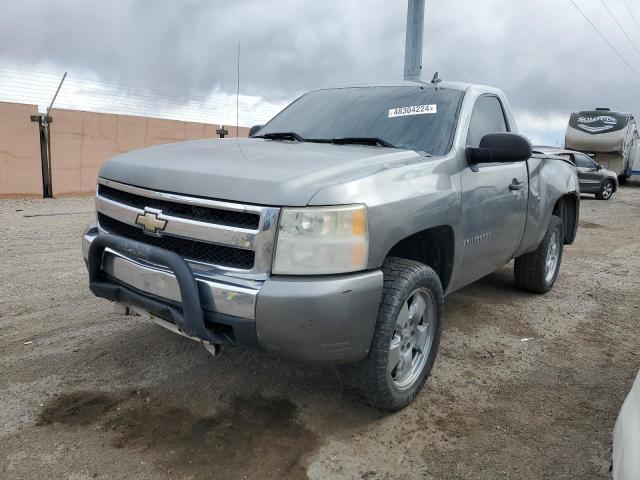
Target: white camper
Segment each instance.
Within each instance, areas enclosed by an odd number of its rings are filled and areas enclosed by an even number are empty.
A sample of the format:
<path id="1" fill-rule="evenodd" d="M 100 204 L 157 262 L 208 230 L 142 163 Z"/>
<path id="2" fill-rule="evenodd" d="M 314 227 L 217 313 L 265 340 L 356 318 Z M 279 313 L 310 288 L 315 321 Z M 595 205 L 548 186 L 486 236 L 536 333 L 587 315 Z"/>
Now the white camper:
<path id="1" fill-rule="evenodd" d="M 617 174 L 621 184 L 633 175 L 638 175 L 640 180 L 640 140 L 635 120 L 632 114 L 611 111 L 607 108 L 598 108 L 591 111 L 579 111 L 571 114 L 565 137 L 565 148 L 594 155 L 596 162 Z"/>
<path id="2" fill-rule="evenodd" d="M 637 140 L 635 143 L 635 149 L 634 153 L 631 158 L 632 158 L 631 163 L 631 179 L 637 182 L 640 182 L 640 141 Z"/>

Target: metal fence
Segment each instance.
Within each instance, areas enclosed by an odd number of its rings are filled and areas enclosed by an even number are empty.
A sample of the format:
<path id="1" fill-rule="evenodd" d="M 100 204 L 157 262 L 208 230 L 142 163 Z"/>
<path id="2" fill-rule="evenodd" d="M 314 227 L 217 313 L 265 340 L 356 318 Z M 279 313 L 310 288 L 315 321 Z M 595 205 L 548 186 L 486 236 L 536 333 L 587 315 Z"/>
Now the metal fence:
<path id="1" fill-rule="evenodd" d="M 69 72 L 55 102 L 55 107 L 69 109 L 105 113 L 110 113 L 215 124 L 236 125 L 236 94 L 229 94 L 214 88 L 208 95 L 197 95 L 167 91 L 139 86 L 123 85 L 85 77 Z M 4 66 L 0 66 L 0 101 L 38 105 L 43 114 L 51 101 L 64 72 L 52 72 Z M 265 101 L 256 96 L 240 95 L 238 105 L 239 126 L 248 126 L 264 123 L 274 116 L 286 103 L 273 103 Z"/>

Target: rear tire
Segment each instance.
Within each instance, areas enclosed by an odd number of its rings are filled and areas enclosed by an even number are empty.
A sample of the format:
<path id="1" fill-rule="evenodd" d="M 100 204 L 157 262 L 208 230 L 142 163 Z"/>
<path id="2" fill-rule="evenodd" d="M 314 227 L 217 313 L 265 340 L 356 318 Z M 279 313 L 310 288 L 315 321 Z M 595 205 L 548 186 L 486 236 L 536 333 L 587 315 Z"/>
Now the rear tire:
<path id="1" fill-rule="evenodd" d="M 383 264 L 384 282 L 382 297 L 371 346 L 367 357 L 360 362 L 340 367 L 341 378 L 346 389 L 351 395 L 377 409 L 389 412 L 398 411 L 411 403 L 429 376 L 437 354 L 442 327 L 444 304 L 442 287 L 438 276 L 430 267 L 415 261 L 400 258 L 388 257 Z"/>
<path id="2" fill-rule="evenodd" d="M 536 293 L 546 293 L 553 287 L 558 275 L 562 258 L 563 250 L 564 229 L 562 221 L 559 217 L 554 215 L 551 219 L 545 236 L 536 250 L 515 259 L 514 270 L 515 283 L 519 288 Z"/>
<path id="3" fill-rule="evenodd" d="M 606 180 L 601 184 L 600 192 L 596 194 L 596 198 L 600 200 L 608 200 L 612 197 L 615 190 L 614 184 L 612 180 Z"/>

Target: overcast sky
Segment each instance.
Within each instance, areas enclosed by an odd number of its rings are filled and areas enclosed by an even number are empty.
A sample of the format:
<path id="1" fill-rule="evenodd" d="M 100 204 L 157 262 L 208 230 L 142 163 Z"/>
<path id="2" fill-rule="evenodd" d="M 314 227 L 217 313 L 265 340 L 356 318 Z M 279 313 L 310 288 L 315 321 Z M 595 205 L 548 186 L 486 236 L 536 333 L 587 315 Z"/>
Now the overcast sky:
<path id="1" fill-rule="evenodd" d="M 70 76 L 93 77 L 107 82 L 205 96 L 214 92 L 229 100 L 236 89 L 236 43 L 241 42 L 241 91 L 265 108 L 283 104 L 309 89 L 353 82 L 401 79 L 403 70 L 406 0 L 238 0 L 230 2 L 207 0 L 90 1 L 86 0 L 9 0 L 3 3 L 0 19 L 0 66 L 38 69 L 55 72 L 70 71 Z M 569 112 L 603 106 L 640 115 L 640 77 L 630 70 L 567 0 L 426 0 L 423 77 L 429 81 L 436 69 L 444 79 L 490 84 L 506 91 L 522 131 L 538 141 L 555 144 L 562 141 Z M 575 0 L 632 66 L 640 73 L 640 3 L 636 0 L 604 0 L 636 46 L 626 38 L 599 0 Z M 625 7 L 625 1 L 636 16 L 636 21 Z"/>

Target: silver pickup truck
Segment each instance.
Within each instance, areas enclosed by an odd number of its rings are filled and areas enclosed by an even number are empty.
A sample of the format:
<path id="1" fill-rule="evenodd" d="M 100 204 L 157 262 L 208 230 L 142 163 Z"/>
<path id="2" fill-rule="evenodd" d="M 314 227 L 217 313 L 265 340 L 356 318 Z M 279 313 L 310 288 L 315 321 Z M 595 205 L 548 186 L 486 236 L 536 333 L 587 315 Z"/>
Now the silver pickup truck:
<path id="1" fill-rule="evenodd" d="M 84 233 L 83 246 L 92 292 L 205 345 L 213 353 L 223 346 L 252 346 L 290 359 L 338 363 L 344 383 L 365 401 L 382 410 L 395 411 L 409 404 L 427 379 L 436 358 L 442 328 L 444 297 L 514 260 L 515 285 L 540 294 L 552 288 L 559 271 L 564 246 L 575 239 L 579 210 L 579 185 L 574 166 L 561 159 L 532 154 L 531 143 L 519 134 L 505 94 L 495 88 L 449 82 L 400 82 L 318 90 L 303 95 L 248 138 L 184 142 L 129 152 L 107 161 L 99 174 L 96 197 L 97 222 Z"/>

